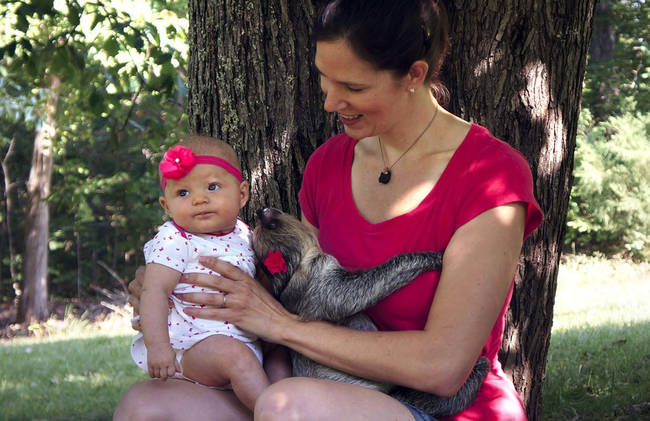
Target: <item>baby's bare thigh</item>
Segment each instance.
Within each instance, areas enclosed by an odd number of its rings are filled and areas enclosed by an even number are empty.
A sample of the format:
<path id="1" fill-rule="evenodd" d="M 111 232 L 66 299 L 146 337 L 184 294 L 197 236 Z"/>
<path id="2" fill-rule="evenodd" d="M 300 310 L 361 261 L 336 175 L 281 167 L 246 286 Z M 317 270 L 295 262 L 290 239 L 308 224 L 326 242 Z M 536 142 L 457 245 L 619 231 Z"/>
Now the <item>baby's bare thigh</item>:
<path id="1" fill-rule="evenodd" d="M 260 362 L 252 351 L 245 343 L 225 335 L 212 335 L 199 342 L 183 353 L 181 364 L 184 376 L 190 379 L 207 386 L 218 387 L 227 386 L 235 374 L 249 370 L 255 366 L 260 366 Z"/>

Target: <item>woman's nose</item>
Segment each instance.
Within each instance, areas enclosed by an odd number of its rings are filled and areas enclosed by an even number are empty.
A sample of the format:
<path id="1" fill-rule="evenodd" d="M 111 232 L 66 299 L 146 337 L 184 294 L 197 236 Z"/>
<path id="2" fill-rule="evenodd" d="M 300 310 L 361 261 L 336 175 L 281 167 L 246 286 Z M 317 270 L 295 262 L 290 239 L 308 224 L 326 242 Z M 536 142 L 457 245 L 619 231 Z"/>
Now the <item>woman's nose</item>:
<path id="1" fill-rule="evenodd" d="M 330 112 L 336 112 L 342 109 L 343 98 L 340 94 L 337 89 L 330 87 L 324 94 L 325 97 L 324 102 L 324 107 L 325 111 Z"/>

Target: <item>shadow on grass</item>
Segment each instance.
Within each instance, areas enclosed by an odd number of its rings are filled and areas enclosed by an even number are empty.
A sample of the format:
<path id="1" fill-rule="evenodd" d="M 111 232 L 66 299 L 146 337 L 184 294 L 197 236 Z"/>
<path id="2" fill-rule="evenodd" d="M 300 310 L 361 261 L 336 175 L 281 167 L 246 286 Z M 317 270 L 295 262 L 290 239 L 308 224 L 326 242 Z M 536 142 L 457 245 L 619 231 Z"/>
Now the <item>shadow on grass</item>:
<path id="1" fill-rule="evenodd" d="M 26 344 L 14 344 L 0 343 L 0 421 L 45 420 L 51 421 L 68 420 L 93 421 L 111 419 L 114 409 L 122 395 L 133 384 L 148 377 L 132 363 L 128 350 L 133 335 L 111 337 L 99 336 L 83 339 L 67 339 Z M 553 331 L 549 355 L 543 401 L 543 420 L 650 420 L 650 322 L 619 325 L 613 324 Z"/>
<path id="2" fill-rule="evenodd" d="M 629 421 L 650 419 L 650 321 L 631 324 L 608 324 L 563 330 L 553 331 L 549 350 L 543 399 L 543 420 L 622 420 Z"/>
<path id="3" fill-rule="evenodd" d="M 129 354 L 129 346 L 132 336 L 104 337 L 99 336 L 86 339 L 69 339 L 29 344 L 0 344 L 0 417 L 0 421 L 41 420 L 81 420 L 85 421 L 110 420 L 115 407 L 122 395 L 130 385 L 146 378 L 145 374 L 134 365 Z"/>

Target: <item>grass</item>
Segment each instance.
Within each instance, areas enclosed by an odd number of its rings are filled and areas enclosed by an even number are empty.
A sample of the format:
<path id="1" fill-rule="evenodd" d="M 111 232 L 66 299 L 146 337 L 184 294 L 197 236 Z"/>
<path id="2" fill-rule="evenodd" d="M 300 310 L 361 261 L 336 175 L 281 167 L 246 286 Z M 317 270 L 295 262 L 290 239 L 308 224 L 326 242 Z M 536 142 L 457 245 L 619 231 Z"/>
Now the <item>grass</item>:
<path id="1" fill-rule="evenodd" d="M 564 260 L 560 267 L 552 333 L 548 359 L 543 399 L 542 420 L 650 420 L 650 264 L 635 264 L 625 261 L 573 256 Z"/>
<path id="2" fill-rule="evenodd" d="M 559 275 L 553 329 L 548 359 L 542 416 L 543 421 L 568 420 L 615 420 L 626 421 L 650 419 L 650 264 L 635 264 L 625 261 L 572 256 L 563 260 Z M 91 324 L 68 315 L 63 321 L 51 320 L 42 325 L 32 326 L 35 336 L 0 341 L 0 421 L 45 420 L 51 421 L 74 420 L 109 420 L 120 397 L 130 385 L 148 377 L 132 363 L 129 353 L 129 345 L 133 336 L 128 319 L 117 314 L 99 323 Z"/>
<path id="3" fill-rule="evenodd" d="M 32 327 L 36 337 L 18 338 L 0 342 L 0 421 L 43 420 L 109 420 L 116 405 L 121 396 L 131 384 L 147 378 L 132 362 L 129 352 L 129 344 L 134 335 L 131 330 L 129 320 L 122 316 L 114 315 L 99 323 L 93 324 L 71 317 L 66 317 L 63 321 L 51 320 L 46 323 Z"/>

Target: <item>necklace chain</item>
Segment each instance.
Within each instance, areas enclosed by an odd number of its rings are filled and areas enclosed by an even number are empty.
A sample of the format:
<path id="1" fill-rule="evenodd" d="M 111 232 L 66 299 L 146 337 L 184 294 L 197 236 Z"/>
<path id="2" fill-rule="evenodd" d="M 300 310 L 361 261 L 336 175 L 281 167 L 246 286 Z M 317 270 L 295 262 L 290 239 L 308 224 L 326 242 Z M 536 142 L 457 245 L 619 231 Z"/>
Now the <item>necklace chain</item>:
<path id="1" fill-rule="evenodd" d="M 382 158 L 382 161 L 384 165 L 384 168 L 380 174 L 379 183 L 386 184 L 390 181 L 392 173 L 391 171 L 394 166 L 398 163 L 405 154 L 411 150 L 424 134 L 430 127 L 435 119 L 438 113 L 438 107 L 436 107 L 435 112 L 431 119 L 427 125 L 424 129 L 416 138 L 404 152 L 394 161 L 392 165 L 388 166 L 386 162 L 384 151 L 380 136 L 378 136 L 378 141 Z"/>

